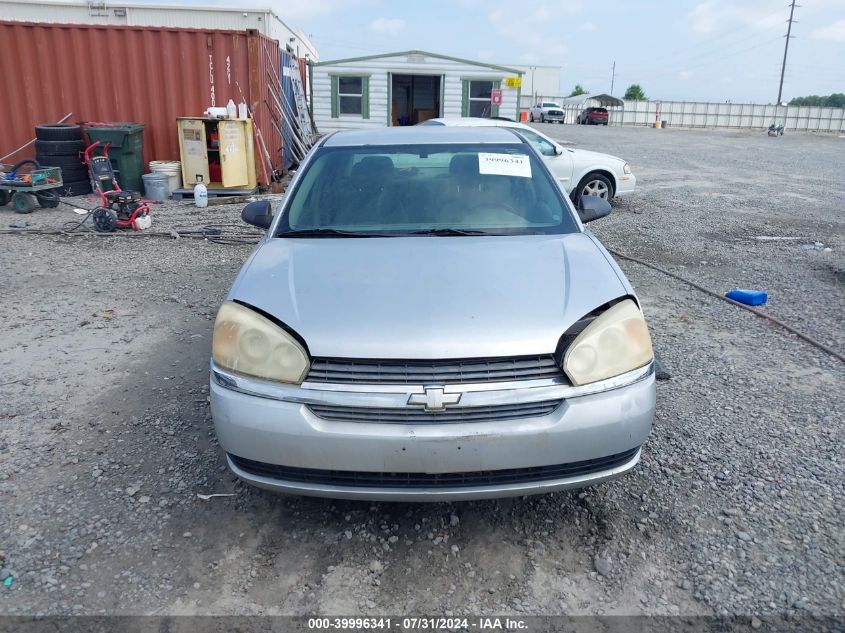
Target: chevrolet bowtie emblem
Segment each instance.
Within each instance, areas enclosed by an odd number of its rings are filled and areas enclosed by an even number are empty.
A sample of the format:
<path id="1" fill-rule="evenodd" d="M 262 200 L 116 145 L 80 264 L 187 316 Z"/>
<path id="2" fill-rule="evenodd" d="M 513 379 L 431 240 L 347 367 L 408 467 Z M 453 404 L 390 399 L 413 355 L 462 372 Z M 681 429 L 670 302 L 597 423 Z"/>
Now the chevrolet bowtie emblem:
<path id="1" fill-rule="evenodd" d="M 448 406 L 456 404 L 460 401 L 461 394 L 457 393 L 445 393 L 443 387 L 426 387 L 424 394 L 412 394 L 409 398 L 407 404 L 413 406 L 423 406 L 426 411 L 442 411 Z"/>

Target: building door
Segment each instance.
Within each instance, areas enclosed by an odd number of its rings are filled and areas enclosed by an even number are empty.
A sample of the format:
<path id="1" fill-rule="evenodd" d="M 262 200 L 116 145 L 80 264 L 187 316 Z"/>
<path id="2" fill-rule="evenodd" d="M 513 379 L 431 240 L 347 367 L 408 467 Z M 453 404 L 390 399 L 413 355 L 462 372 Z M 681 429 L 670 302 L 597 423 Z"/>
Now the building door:
<path id="1" fill-rule="evenodd" d="M 391 107 L 390 124 L 394 126 L 401 126 L 414 125 L 426 120 L 442 116 L 442 108 L 441 87 L 443 80 L 443 76 L 390 74 L 389 96 Z"/>

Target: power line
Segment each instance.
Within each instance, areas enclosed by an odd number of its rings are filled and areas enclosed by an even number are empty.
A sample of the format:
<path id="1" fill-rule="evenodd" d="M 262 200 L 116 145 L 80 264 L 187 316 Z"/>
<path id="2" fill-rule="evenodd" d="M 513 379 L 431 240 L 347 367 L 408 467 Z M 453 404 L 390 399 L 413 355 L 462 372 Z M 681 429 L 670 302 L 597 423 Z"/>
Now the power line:
<path id="1" fill-rule="evenodd" d="M 672 59 L 674 65 L 681 64 L 722 52 L 726 49 L 740 45 L 745 45 L 768 35 L 768 29 L 761 32 L 753 23 L 744 23 L 691 45 L 663 54 L 663 59 Z M 626 68 L 630 67 L 635 70 L 654 67 L 652 60 L 638 64 L 626 63 Z M 779 10 L 756 19 L 757 24 L 775 16 L 779 14 Z M 738 39 L 732 37 L 729 42 L 720 42 L 726 37 L 739 31 L 743 31 Z M 756 35 L 745 33 L 748 31 L 756 31 Z"/>
<path id="2" fill-rule="evenodd" d="M 684 70 L 694 69 L 709 65 L 716 61 L 732 58 L 742 54 L 768 45 L 780 39 L 780 36 L 776 36 L 744 48 L 730 51 L 723 55 L 719 55 L 695 64 L 685 64 L 673 67 L 663 67 L 658 72 L 650 73 L 646 71 L 637 71 L 637 76 L 644 77 L 648 79 L 660 78 L 673 75 Z M 622 77 L 625 77 L 624 72 Z"/>
<path id="3" fill-rule="evenodd" d="M 782 100 L 782 91 L 788 51 L 789 41 L 791 38 L 791 30 L 794 19 L 794 11 L 796 7 L 796 0 L 792 0 L 790 10 L 790 14 L 788 22 L 788 28 L 786 36 L 780 81 L 777 100 L 776 103 L 780 104 Z"/>

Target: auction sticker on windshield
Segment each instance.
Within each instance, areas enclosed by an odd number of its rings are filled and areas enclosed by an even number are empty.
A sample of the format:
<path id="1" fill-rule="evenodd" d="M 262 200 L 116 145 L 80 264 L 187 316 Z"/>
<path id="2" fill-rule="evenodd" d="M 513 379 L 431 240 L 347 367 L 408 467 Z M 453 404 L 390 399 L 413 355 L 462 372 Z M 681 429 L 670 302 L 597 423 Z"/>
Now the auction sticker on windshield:
<path id="1" fill-rule="evenodd" d="M 530 160 L 528 156 L 523 154 L 486 153 L 478 152 L 479 166 L 479 174 L 494 175 L 513 176 L 529 178 L 532 177 Z"/>

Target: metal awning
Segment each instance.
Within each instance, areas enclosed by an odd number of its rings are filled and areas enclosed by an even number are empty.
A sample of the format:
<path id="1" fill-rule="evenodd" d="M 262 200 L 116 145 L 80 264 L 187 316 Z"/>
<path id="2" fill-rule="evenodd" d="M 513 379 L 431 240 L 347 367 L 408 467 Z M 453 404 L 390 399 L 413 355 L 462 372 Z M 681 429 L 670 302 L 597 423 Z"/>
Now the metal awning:
<path id="1" fill-rule="evenodd" d="M 596 101 L 603 107 L 608 107 L 623 106 L 624 104 L 623 100 L 617 98 L 607 94 L 601 94 L 597 95 L 589 95 L 588 100 L 592 101 Z"/>
<path id="2" fill-rule="evenodd" d="M 563 99 L 564 104 L 581 106 L 582 105 L 587 105 L 588 101 L 592 106 L 594 102 L 601 107 L 620 107 L 624 105 L 623 100 L 617 98 L 607 94 L 599 94 L 595 95 L 589 94 L 580 95 Z"/>

